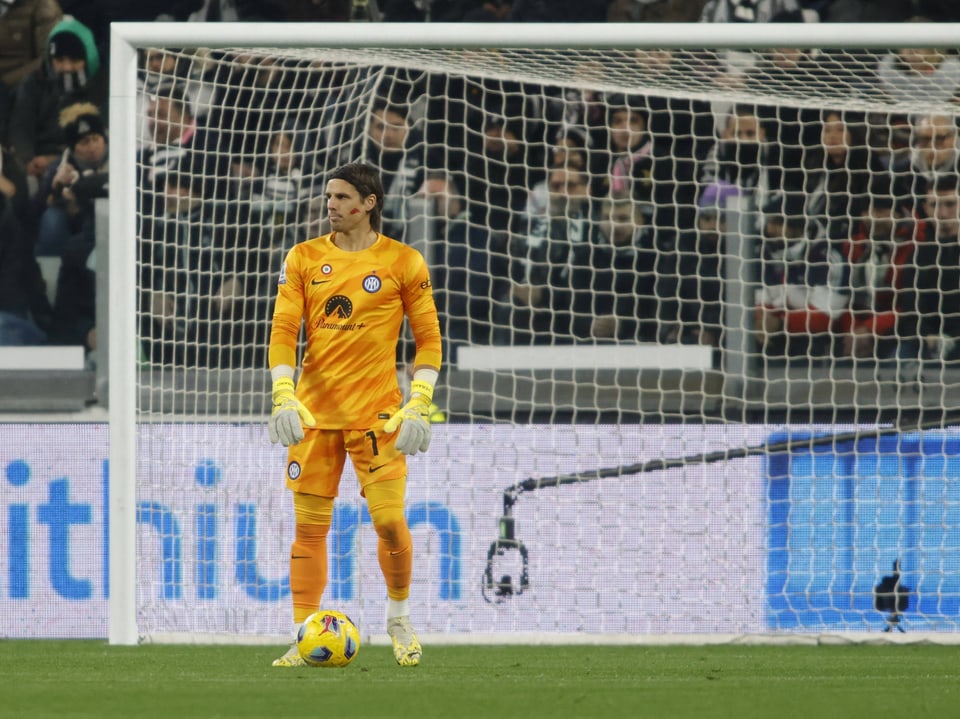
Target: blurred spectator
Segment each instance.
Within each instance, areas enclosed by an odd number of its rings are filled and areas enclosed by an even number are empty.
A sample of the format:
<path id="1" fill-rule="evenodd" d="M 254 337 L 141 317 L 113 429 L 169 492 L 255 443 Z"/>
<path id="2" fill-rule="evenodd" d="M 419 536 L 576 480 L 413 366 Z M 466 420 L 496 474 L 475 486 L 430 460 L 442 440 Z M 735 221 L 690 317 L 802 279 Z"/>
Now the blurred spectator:
<path id="1" fill-rule="evenodd" d="M 59 113 L 66 106 L 80 102 L 91 102 L 104 112 L 106 99 L 105 86 L 105 73 L 100 74 L 100 58 L 90 30 L 70 16 L 65 16 L 51 31 L 47 42 L 46 61 L 41 68 L 28 76 L 19 84 L 9 130 L 9 138 L 18 159 L 25 167 L 29 177 L 40 179 L 50 164 L 57 161 L 65 145 L 63 130 L 59 123 Z"/>
<path id="2" fill-rule="evenodd" d="M 941 50 L 932 48 L 903 48 L 882 56 L 877 65 L 877 74 L 883 90 L 892 102 L 907 105 L 919 102 L 931 103 L 936 102 L 948 103 L 957 101 L 960 88 L 960 59 Z M 915 16 L 908 22 L 930 22 L 927 18 Z"/>
<path id="3" fill-rule="evenodd" d="M 808 150 L 821 143 L 820 112 L 814 107 L 825 104 L 827 98 L 866 98 L 882 101 L 876 78 L 871 70 L 871 61 L 852 51 L 829 51 L 792 48 L 775 48 L 762 53 L 756 65 L 743 75 L 743 86 L 746 90 L 768 96 L 772 94 L 815 101 L 816 105 L 806 106 L 787 103 L 759 106 L 757 113 L 764 126 L 769 143 L 766 161 L 771 170 L 770 190 L 798 191 L 804 188 Z M 804 22 L 803 12 L 796 11 L 776 15 L 771 22 Z"/>
<path id="4" fill-rule="evenodd" d="M 584 172 L 588 171 L 588 154 L 585 135 L 579 128 L 569 127 L 560 136 L 549 151 L 549 167 L 569 167 Z M 524 215 L 527 223 L 543 216 L 548 212 L 549 204 L 549 192 L 547 178 L 533 185 L 528 195 Z"/>
<path id="5" fill-rule="evenodd" d="M 900 341 L 901 379 L 913 383 L 918 382 L 923 369 L 928 366 L 941 367 L 946 363 L 955 362 L 960 356 L 960 257 L 960 178 L 956 175 L 941 175 L 928 188 L 924 208 L 926 216 L 924 232 L 925 241 L 917 243 L 913 263 L 908 263 L 902 283 L 906 295 L 903 312 L 899 313 L 896 331 Z"/>
<path id="6" fill-rule="evenodd" d="M 191 114 L 198 118 L 205 112 L 209 103 L 209 91 L 191 76 L 192 56 L 173 49 L 148 48 L 140 50 L 140 60 L 138 64 L 138 100 L 137 104 L 138 124 L 138 148 L 149 143 L 152 131 L 149 124 L 150 110 L 152 104 L 159 95 L 175 85 L 182 90 L 184 97 L 189 103 Z"/>
<path id="7" fill-rule="evenodd" d="M 449 221 L 462 215 L 466 208 L 466 201 L 453 173 L 445 170 L 433 170 L 427 169 L 426 178 L 415 196 L 427 201 L 426 213 L 435 223 L 434 237 L 442 237 Z"/>
<path id="8" fill-rule="evenodd" d="M 51 310 L 40 269 L 35 258 L 32 239 L 24 229 L 16 210 L 17 197 L 25 195 L 27 191 L 25 177 L 18 169 L 13 155 L 5 150 L 0 155 L 0 264 L 0 345 L 5 346 L 44 344 L 47 339 Z"/>
<path id="9" fill-rule="evenodd" d="M 80 345 L 85 349 L 88 367 L 93 367 L 96 347 L 96 304 L 97 262 L 95 250 L 95 236 L 76 234 L 68 238 L 61 253 L 61 262 L 57 278 L 49 340 L 51 344 Z"/>
<path id="10" fill-rule="evenodd" d="M 806 190 L 807 196 L 806 213 L 824 225 L 828 240 L 844 240 L 850 237 L 850 220 L 859 216 L 866 205 L 868 188 L 871 176 L 870 157 L 866 144 L 862 114 L 846 111 L 826 110 L 821 115 L 821 132 L 819 144 L 809 150 L 805 169 L 807 174 Z"/>
<path id="11" fill-rule="evenodd" d="M 678 240 L 678 274 L 679 328 L 669 340 L 720 347 L 722 340 L 723 318 L 723 271 L 724 239 L 726 232 L 726 205 L 728 198 L 739 194 L 740 190 L 733 185 L 720 180 L 705 187 L 698 202 L 696 230 L 684 232 Z"/>
<path id="12" fill-rule="evenodd" d="M 5 197 L 5 202 L 9 204 L 17 222 L 20 226 L 26 229 L 34 227 L 27 177 L 25 171 L 16 158 L 12 151 L 6 148 L 0 147 L 0 189 Z M 33 238 L 33 233 L 30 234 L 32 244 Z"/>
<path id="13" fill-rule="evenodd" d="M 268 153 L 271 135 L 278 124 L 294 118 L 304 128 L 319 132 L 319 119 L 312 115 L 316 99 L 326 91 L 318 86 L 313 73 L 303 72 L 296 59 L 259 54 L 242 54 L 230 51 L 213 51 L 203 61 L 206 69 L 199 81 L 198 96 L 211 96 L 201 104 L 203 118 L 193 117 L 193 89 L 178 83 L 179 91 L 197 129 L 188 146 L 204 153 L 205 171 L 213 178 L 230 179 L 213 183 L 212 190 L 219 199 L 228 199 L 238 191 L 238 186 L 246 182 L 258 172 L 257 161 Z M 319 152 L 326 148 L 312 137 L 305 145 L 317 146 Z"/>
<path id="14" fill-rule="evenodd" d="M 269 151 L 265 157 L 257 163 L 257 171 L 240 186 L 239 198 L 249 203 L 252 221 L 258 221 L 277 235 L 271 241 L 288 249 L 294 243 L 306 238 L 297 234 L 297 220 L 309 197 L 310 188 L 304 173 L 304 166 L 308 161 L 305 146 L 307 131 L 292 120 L 287 120 L 271 133 Z"/>
<path id="15" fill-rule="evenodd" d="M 585 83 L 584 87 L 545 88 L 543 115 L 548 124 L 546 141 L 551 145 L 556 144 L 560 138 L 572 131 L 585 134 L 585 144 L 589 145 L 595 137 L 603 137 L 607 123 L 607 98 L 603 92 L 589 88 L 589 83 L 596 78 L 597 74 L 602 72 L 602 68 L 590 61 L 575 61 L 573 75 Z"/>
<path id="16" fill-rule="evenodd" d="M 898 338 L 895 331 L 899 315 L 904 311 L 905 277 L 913 260 L 916 243 L 922 242 L 925 226 L 916 224 L 914 217 L 902 213 L 892 195 L 890 179 L 879 175 L 871 185 L 868 205 L 855 225 L 850 239 L 843 244 L 843 253 L 850 267 L 850 309 L 841 317 L 840 328 L 843 333 L 841 352 L 843 356 L 880 359 L 895 356 L 898 346 Z"/>
<path id="17" fill-rule="evenodd" d="M 798 194 L 774 193 L 764 209 L 764 224 L 762 254 L 762 287 L 758 290 L 755 314 L 755 329 L 759 347 L 768 358 L 787 355 L 792 358 L 821 355 L 829 351 L 829 332 L 847 304 L 846 289 L 848 285 L 844 260 L 826 238 L 825 229 L 820 224 L 804 215 L 803 197 Z"/>
<path id="18" fill-rule="evenodd" d="M 693 227 L 695 220 L 695 206 L 698 189 L 697 178 L 700 166 L 706 159 L 714 144 L 714 126 L 709 103 L 703 100 L 650 95 L 645 98 L 647 113 L 647 133 L 652 142 L 652 163 L 651 168 L 653 216 L 653 224 L 658 228 L 664 228 L 675 235 L 676 231 Z M 634 51 L 633 60 L 644 72 L 684 82 L 703 73 L 703 60 L 692 52 L 662 51 Z"/>
<path id="19" fill-rule="evenodd" d="M 656 231 L 647 221 L 643 206 L 627 194 L 609 196 L 601 200 L 599 217 L 590 248 L 589 262 L 580 263 L 575 280 L 576 333 L 578 337 L 604 341 L 627 342 L 667 340 L 668 333 L 676 334 L 676 260 L 671 233 Z"/>
<path id="20" fill-rule="evenodd" d="M 524 120 L 518 113 L 512 113 L 508 116 L 491 114 L 486 117 L 480 133 L 471 133 L 468 140 L 466 192 L 471 220 L 487 226 L 494 232 L 515 232 L 521 230 L 522 219 L 529 191 L 543 176 L 542 159 L 537 158 L 536 149 L 524 140 Z"/>
<path id="21" fill-rule="evenodd" d="M 493 296 L 503 297 L 507 289 L 507 245 L 504 233 L 492 234 L 487 227 L 470 221 L 464 198 L 449 184 L 450 198 L 444 211 L 445 220 L 437 234 L 444 240 L 437 243 L 431 275 L 444 339 L 449 345 L 466 344 L 489 345 L 493 340 Z"/>
<path id="22" fill-rule="evenodd" d="M 28 75 L 41 67 L 46 57 L 47 36 L 64 15 L 58 0 L 1 0 L 0 5 L 0 83 L 12 90 Z"/>
<path id="23" fill-rule="evenodd" d="M 148 134 L 137 153 L 138 186 L 145 193 L 162 192 L 165 173 L 177 167 L 195 146 L 198 126 L 183 84 L 174 83 L 161 85 L 150 99 L 146 120 Z"/>
<path id="24" fill-rule="evenodd" d="M 765 125 L 761 120 L 756 107 L 741 104 L 734 107 L 732 114 L 727 117 L 717 143 L 712 148 L 702 167 L 700 182 L 705 187 L 719 182 L 737 188 L 738 194 L 751 199 L 755 207 L 762 207 L 777 181 L 770 178 L 780 170 L 771 156 L 776 154 L 776 144 L 768 142 Z"/>
<path id="25" fill-rule="evenodd" d="M 411 127 L 408 117 L 410 107 L 404 102 L 392 102 L 382 99 L 375 102 L 369 117 L 365 153 L 366 159 L 379 169 L 384 187 L 384 202 L 382 216 L 382 232 L 396 239 L 403 240 L 407 223 L 407 200 L 421 188 L 425 179 L 425 171 L 428 164 L 423 139 L 419 131 Z"/>
<path id="26" fill-rule="evenodd" d="M 933 114 L 915 115 L 911 120 L 910 151 L 895 159 L 892 169 L 895 179 L 895 190 L 898 201 L 912 207 L 924 202 L 927 196 L 927 188 L 939 176 L 945 174 L 957 174 L 960 169 L 960 134 L 954 116 Z"/>
<path id="27" fill-rule="evenodd" d="M 772 48 L 768 51 L 756 50 L 721 50 L 716 53 L 717 69 L 716 81 L 720 86 L 737 88 L 741 87 L 752 79 L 763 83 L 764 71 L 773 69 L 772 83 L 764 92 L 775 92 L 784 90 L 784 74 L 789 80 L 793 75 L 792 90 L 806 94 L 800 79 L 805 73 L 795 71 L 794 65 L 808 64 L 804 70 L 813 70 L 811 79 L 829 75 L 817 69 L 815 63 L 808 63 L 808 58 L 812 57 L 812 51 L 794 48 Z M 709 0 L 703 12 L 701 22 L 794 23 L 819 22 L 818 14 L 813 10 L 801 8 L 796 0 Z"/>
<path id="28" fill-rule="evenodd" d="M 708 0 L 701 11 L 700 22 L 736 22 L 759 23 L 770 22 L 773 17 L 782 12 L 797 11 L 801 9 L 798 0 Z"/>
<path id="29" fill-rule="evenodd" d="M 108 146 L 105 127 L 97 107 L 90 103 L 79 103 L 65 108 L 60 115 L 60 122 L 68 145 L 59 163 L 50 166 L 40 184 L 38 195 L 41 205 L 36 251 L 37 255 L 60 256 L 72 236 L 83 235 L 82 243 L 92 245 L 94 238 L 94 200 L 107 196 L 108 168 Z"/>
<path id="30" fill-rule="evenodd" d="M 236 215 L 237 206 L 210 201 L 207 181 L 195 166 L 203 161 L 187 155 L 178 167 L 164 173 L 161 214 L 143 221 L 140 240 L 141 340 L 144 354 L 150 361 L 160 364 L 183 364 L 227 368 L 262 364 L 265 337 L 256 337 L 264 324 L 255 322 L 256 293 L 247 291 L 245 280 L 258 274 L 257 257 L 250 254 L 259 238 L 255 235 L 243 242 L 236 228 L 248 226 L 243 215 Z"/>
<path id="31" fill-rule="evenodd" d="M 653 142 L 648 132 L 648 120 L 646 103 L 643 98 L 620 95 L 613 95 L 608 98 L 606 127 L 595 131 L 590 143 L 594 149 L 591 160 L 592 194 L 598 198 L 627 194 L 637 201 L 645 204 L 649 214 L 653 209 Z"/>
<path id="32" fill-rule="evenodd" d="M 94 201 L 99 197 L 107 197 L 108 164 L 107 159 L 107 131 L 96 105 L 86 102 L 68 106 L 60 114 L 60 124 L 63 128 L 67 146 L 57 164 L 50 166 L 40 183 L 38 194 L 40 222 L 37 238 L 36 255 L 60 256 L 70 236 L 82 234 L 93 240 L 94 228 Z"/>
<path id="33" fill-rule="evenodd" d="M 495 343 L 500 344 L 514 344 L 571 342 L 575 331 L 573 310 L 575 292 L 587 289 L 578 285 L 581 270 L 590 268 L 591 204 L 585 173 L 565 167 L 551 169 L 549 176 L 550 205 L 548 215 L 532 222 L 528 233 L 513 240 L 510 247 L 510 286 L 505 295 L 500 297 L 495 309 Z"/>

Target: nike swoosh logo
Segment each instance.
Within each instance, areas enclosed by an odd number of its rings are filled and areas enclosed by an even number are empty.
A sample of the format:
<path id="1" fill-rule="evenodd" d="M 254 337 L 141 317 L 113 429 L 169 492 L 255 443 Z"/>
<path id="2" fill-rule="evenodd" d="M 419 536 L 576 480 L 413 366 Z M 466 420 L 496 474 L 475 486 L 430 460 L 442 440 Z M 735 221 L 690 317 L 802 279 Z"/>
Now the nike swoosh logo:
<path id="1" fill-rule="evenodd" d="M 318 285 L 330 282 L 332 280 L 317 280 L 315 279 L 311 281 L 311 285 Z"/>
<path id="2" fill-rule="evenodd" d="M 291 555 L 290 559 L 297 559 L 312 558 L 311 556 L 307 555 Z"/>
<path id="3" fill-rule="evenodd" d="M 368 472 L 373 473 L 386 466 L 386 464 L 382 464 L 376 466 L 370 465 Z"/>

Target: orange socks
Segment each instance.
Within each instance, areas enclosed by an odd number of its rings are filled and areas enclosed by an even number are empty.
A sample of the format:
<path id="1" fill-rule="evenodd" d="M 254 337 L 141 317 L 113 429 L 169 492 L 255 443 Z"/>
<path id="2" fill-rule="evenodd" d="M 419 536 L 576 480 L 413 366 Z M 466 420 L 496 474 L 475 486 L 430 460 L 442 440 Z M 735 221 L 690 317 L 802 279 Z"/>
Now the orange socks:
<path id="1" fill-rule="evenodd" d="M 378 559 L 385 581 L 389 598 L 396 600 L 406 599 L 409 595 L 412 571 L 413 556 L 411 535 L 405 521 L 401 521 L 375 527 L 379 537 L 378 546 Z"/>
<path id="2" fill-rule="evenodd" d="M 290 583 L 292 598 L 294 624 L 300 624 L 311 614 L 317 611 L 327 580 L 327 544 L 326 539 L 330 528 L 330 524 L 302 524 L 298 522 L 295 526 L 295 539 L 291 547 L 290 562 Z"/>
<path id="3" fill-rule="evenodd" d="M 394 479 L 370 484 L 365 487 L 365 492 L 371 517 L 378 536 L 378 560 L 387 587 L 388 597 L 392 600 L 403 600 L 408 599 L 411 581 L 413 558 L 412 538 L 404 516 L 404 503 L 405 479 Z"/>

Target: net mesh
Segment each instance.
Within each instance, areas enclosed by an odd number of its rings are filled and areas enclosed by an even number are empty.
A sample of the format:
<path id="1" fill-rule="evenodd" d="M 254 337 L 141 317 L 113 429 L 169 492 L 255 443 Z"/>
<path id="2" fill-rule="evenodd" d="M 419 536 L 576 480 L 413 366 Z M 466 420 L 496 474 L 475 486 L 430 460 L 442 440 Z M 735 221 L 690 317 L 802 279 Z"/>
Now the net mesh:
<path id="1" fill-rule="evenodd" d="M 901 629 L 954 630 L 960 591 L 960 499 L 954 496 L 956 436 L 946 429 L 954 403 L 954 276 L 940 270 L 953 255 L 926 249 L 956 243 L 958 59 L 954 51 L 756 51 L 247 48 L 184 51 L 158 48 L 142 51 L 137 144 L 139 333 L 139 619 L 141 633 L 284 634 L 290 626 L 286 547 L 293 520 L 279 484 L 286 453 L 268 443 L 263 425 L 269 397 L 266 351 L 276 278 L 289 247 L 324 233 L 324 177 L 338 164 L 364 158 L 381 168 L 385 184 L 384 233 L 419 248 L 430 267 L 446 346 L 434 449 L 412 463 L 408 505 L 417 551 L 414 624 L 438 633 L 736 633 Z M 371 526 L 348 469 L 338 502 L 326 600 L 379 632 L 382 591 Z M 398 377 L 406 384 L 413 348 L 405 335 L 397 351 Z M 907 425 L 940 433 L 885 434 Z M 720 462 L 745 446 L 760 449 Z"/>

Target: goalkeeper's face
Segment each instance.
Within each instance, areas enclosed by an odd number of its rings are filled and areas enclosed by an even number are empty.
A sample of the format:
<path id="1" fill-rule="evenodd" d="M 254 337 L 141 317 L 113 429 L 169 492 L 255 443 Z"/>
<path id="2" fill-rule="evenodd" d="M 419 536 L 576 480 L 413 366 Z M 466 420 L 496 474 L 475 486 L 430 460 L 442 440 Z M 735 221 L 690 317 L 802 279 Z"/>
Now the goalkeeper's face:
<path id="1" fill-rule="evenodd" d="M 337 232 L 347 233 L 353 230 L 370 224 L 370 212 L 377 199 L 374 195 L 362 199 L 358 190 L 349 182 L 339 179 L 333 179 L 328 182 L 326 192 L 327 213 L 331 229 Z"/>

